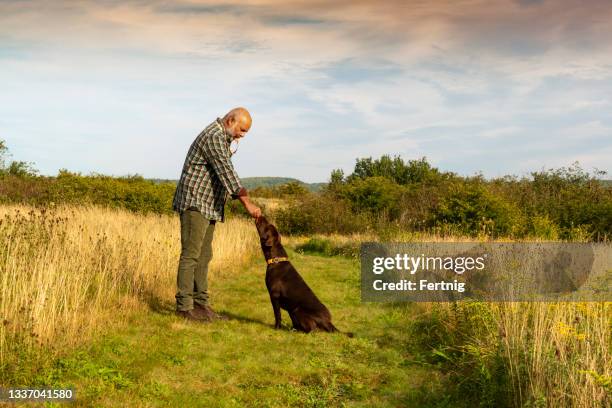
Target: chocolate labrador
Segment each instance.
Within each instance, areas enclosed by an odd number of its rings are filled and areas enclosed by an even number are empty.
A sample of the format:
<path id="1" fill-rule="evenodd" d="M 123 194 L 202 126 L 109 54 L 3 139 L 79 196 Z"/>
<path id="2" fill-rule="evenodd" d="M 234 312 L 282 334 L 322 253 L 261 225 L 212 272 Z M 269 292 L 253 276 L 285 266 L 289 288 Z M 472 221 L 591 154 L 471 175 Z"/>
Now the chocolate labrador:
<path id="1" fill-rule="evenodd" d="M 307 333 L 317 329 L 329 332 L 335 332 L 340 331 L 331 323 L 331 314 L 325 305 L 319 300 L 288 259 L 287 254 L 281 243 L 281 238 L 275 226 L 262 216 L 255 221 L 260 238 L 261 245 L 267 265 L 265 282 L 270 296 L 275 318 L 275 329 L 279 329 L 281 325 L 281 308 L 289 313 L 294 329 Z M 344 333 L 350 337 L 352 337 L 352 333 Z"/>

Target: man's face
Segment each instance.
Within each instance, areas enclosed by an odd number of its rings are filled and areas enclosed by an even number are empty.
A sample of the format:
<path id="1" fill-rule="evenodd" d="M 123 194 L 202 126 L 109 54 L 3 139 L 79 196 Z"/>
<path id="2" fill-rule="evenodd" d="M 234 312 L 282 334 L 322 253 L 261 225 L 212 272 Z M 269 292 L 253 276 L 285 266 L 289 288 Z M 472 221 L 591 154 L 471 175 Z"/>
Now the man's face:
<path id="1" fill-rule="evenodd" d="M 239 139 L 245 136 L 249 130 L 251 125 L 250 120 L 249 120 L 243 116 L 236 119 L 232 118 L 229 119 L 226 129 L 229 135 L 234 139 Z"/>

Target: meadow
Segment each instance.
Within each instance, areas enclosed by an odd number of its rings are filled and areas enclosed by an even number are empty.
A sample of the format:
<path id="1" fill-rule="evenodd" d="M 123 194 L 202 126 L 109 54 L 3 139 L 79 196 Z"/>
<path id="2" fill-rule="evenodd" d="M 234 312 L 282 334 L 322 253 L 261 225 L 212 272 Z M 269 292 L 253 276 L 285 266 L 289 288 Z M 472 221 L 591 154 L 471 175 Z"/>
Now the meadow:
<path id="1" fill-rule="evenodd" d="M 9 379 L 31 382 L 19 359 L 32 357 L 37 353 L 52 354 L 80 344 L 94 337 L 109 326 L 119 322 L 133 310 L 160 299 L 173 299 L 180 242 L 178 235 L 178 218 L 166 215 L 136 215 L 127 211 L 96 207 L 61 207 L 42 210 L 24 206 L 2 206 L 0 210 L 0 252 L 2 259 L 0 281 L 0 314 L 4 323 L 0 326 L 0 360 L 4 384 Z M 230 272 L 234 265 L 245 264 L 258 250 L 255 239 L 256 233 L 246 220 L 233 219 L 219 229 L 211 266 L 219 276 Z"/>
<path id="2" fill-rule="evenodd" d="M 200 326 L 182 321 L 173 314 L 176 270 L 180 248 L 178 217 L 170 210 L 175 184 L 171 181 L 149 180 L 137 175 L 114 177 L 99 174 L 83 175 L 62 170 L 55 176 L 41 176 L 28 162 L 10 161 L 6 144 L 0 140 L 0 386 L 72 386 L 77 392 L 77 406 L 247 406 L 566 407 L 609 407 L 612 403 L 612 303 L 593 302 L 505 303 L 466 302 L 448 303 L 362 303 L 360 297 L 359 242 L 371 241 L 387 242 L 532 241 L 609 242 L 612 231 L 612 187 L 600 179 L 606 172 L 587 173 L 576 163 L 570 167 L 532 172 L 529 177 L 506 176 L 488 180 L 480 175 L 466 177 L 432 167 L 425 158 L 405 161 L 401 157 L 358 158 L 351 175 L 336 169 L 313 193 L 311 186 L 295 181 L 279 185 L 266 178 L 257 181 L 250 193 L 278 227 L 295 266 L 331 310 L 337 327 L 355 333 L 355 338 L 323 333 L 304 335 L 290 331 L 286 316 L 283 330 L 274 332 L 268 295 L 263 281 L 265 268 L 254 226 L 234 200 L 226 205 L 227 222 L 217 227 L 210 278 L 213 306 L 231 317 L 229 321 Z"/>
<path id="3" fill-rule="evenodd" d="M 18 386 L 71 386 L 77 390 L 77 406 L 178 406 L 186 404 L 213 406 L 271 406 L 544 407 L 606 407 L 612 402 L 612 303 L 533 303 L 371 304 L 360 302 L 357 242 L 382 238 L 373 233 L 284 236 L 293 263 L 329 308 L 339 329 L 355 332 L 353 340 L 339 334 L 316 333 L 308 336 L 290 331 L 286 314 L 283 330 L 273 331 L 271 309 L 263 280 L 265 268 L 252 221 L 233 216 L 216 230 L 210 280 L 213 306 L 230 317 L 230 321 L 203 325 L 184 322 L 173 315 L 176 269 L 180 247 L 177 216 L 162 214 L 140 214 L 117 208 L 65 205 L 41 208 L 24 205 L 0 206 L 0 384 Z M 389 238 L 400 240 L 476 240 L 484 238 L 405 232 Z"/>

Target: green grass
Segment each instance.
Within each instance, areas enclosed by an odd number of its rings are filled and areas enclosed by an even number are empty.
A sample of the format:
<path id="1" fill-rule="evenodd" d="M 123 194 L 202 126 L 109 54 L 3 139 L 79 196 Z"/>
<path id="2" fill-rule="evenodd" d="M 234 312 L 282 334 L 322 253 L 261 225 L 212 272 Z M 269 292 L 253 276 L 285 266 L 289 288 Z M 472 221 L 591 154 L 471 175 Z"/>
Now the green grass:
<path id="1" fill-rule="evenodd" d="M 283 311 L 283 330 L 273 330 L 273 315 L 264 281 L 265 265 L 262 259 L 255 259 L 250 267 L 236 273 L 234 278 L 220 278 L 211 273 L 210 288 L 214 308 L 230 316 L 232 320 L 203 324 L 184 322 L 173 315 L 173 298 L 157 302 L 145 313 L 127 314 L 124 328 L 98 339 L 88 347 L 75 351 L 56 361 L 33 380 L 40 385 L 72 386 L 76 390 L 78 406 L 149 406 L 154 407 L 183 406 L 260 407 L 411 406 L 447 406 L 439 389 L 440 375 L 434 369 L 412 364 L 407 352 L 409 322 L 412 318 L 411 307 L 361 303 L 359 271 L 357 262 L 348 258 L 305 255 L 290 252 L 292 262 L 319 297 L 331 310 L 335 325 L 341 330 L 354 332 L 354 339 L 340 334 L 318 333 L 304 334 L 291 331 L 288 315 Z"/>

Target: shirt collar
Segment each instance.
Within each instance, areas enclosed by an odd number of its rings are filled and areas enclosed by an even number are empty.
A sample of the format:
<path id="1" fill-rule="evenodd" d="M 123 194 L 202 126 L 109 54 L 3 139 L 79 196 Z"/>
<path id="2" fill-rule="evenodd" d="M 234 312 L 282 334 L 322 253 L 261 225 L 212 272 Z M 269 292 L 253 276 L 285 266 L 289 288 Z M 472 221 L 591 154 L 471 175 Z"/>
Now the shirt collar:
<path id="1" fill-rule="evenodd" d="M 226 143 L 230 143 L 232 142 L 232 138 L 228 133 L 225 128 L 221 119 L 222 118 L 217 118 L 216 121 L 218 125 L 219 125 L 223 132 L 225 137 L 225 140 L 228 142 Z"/>

